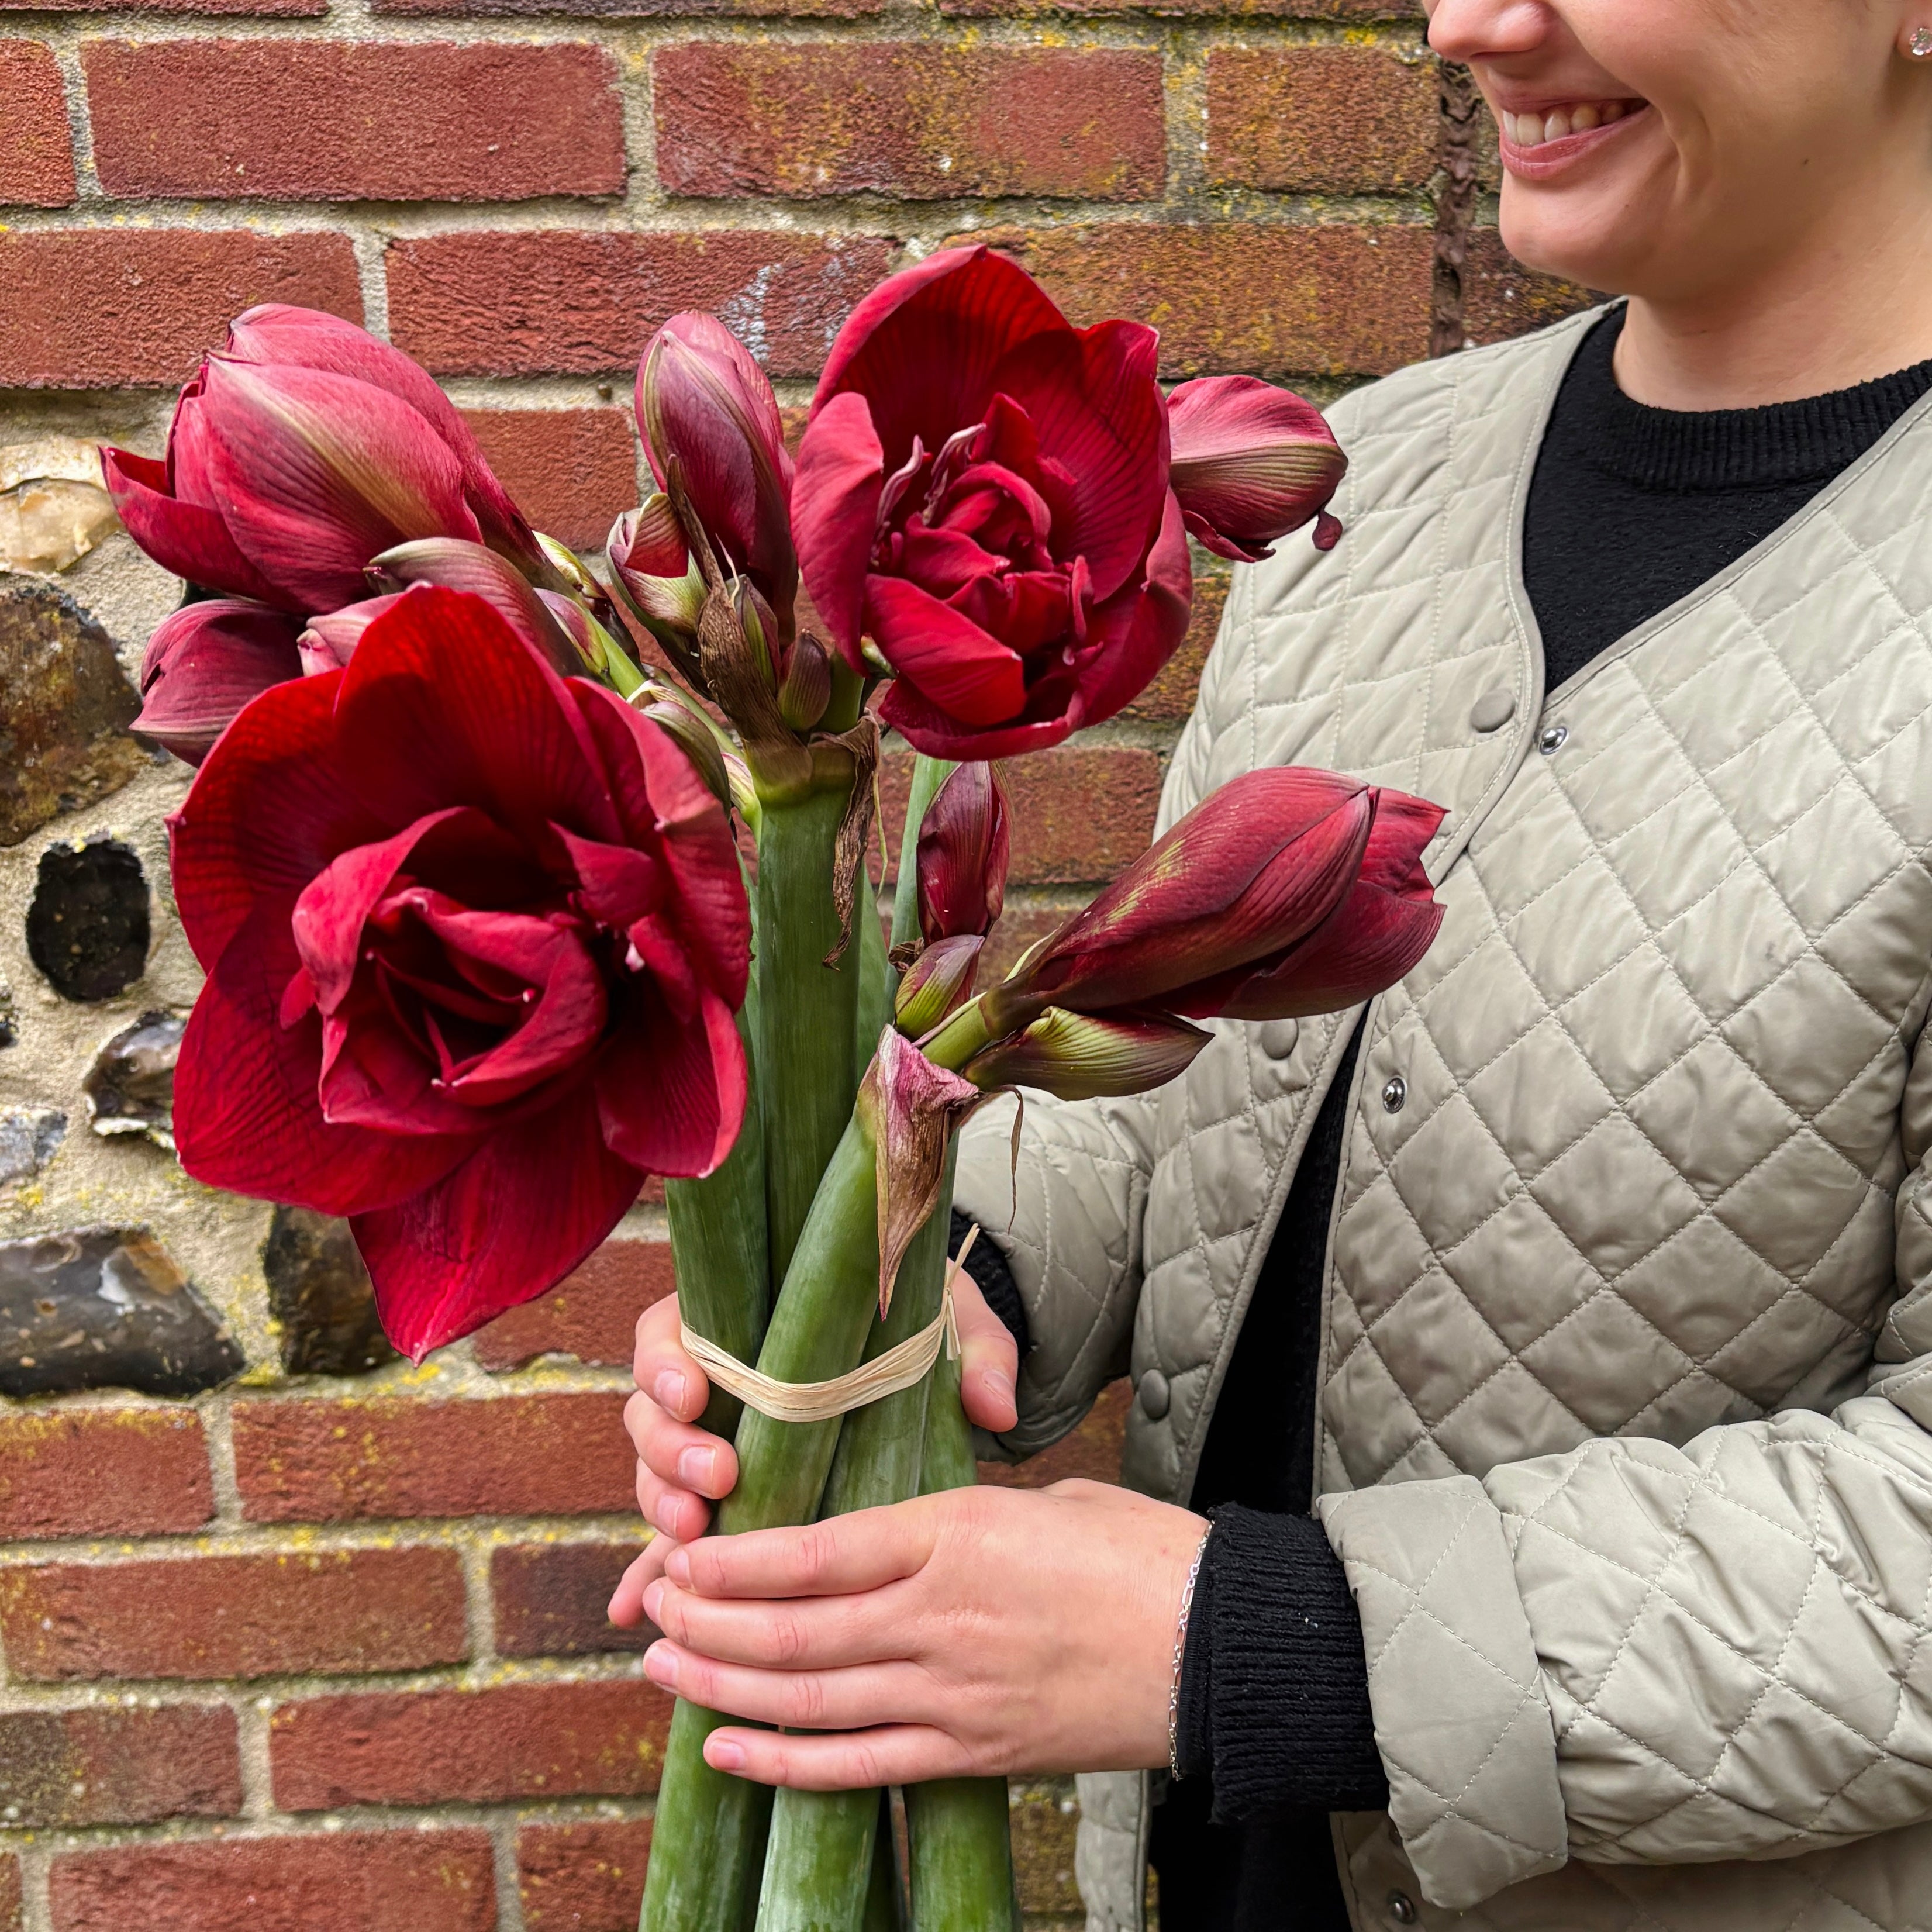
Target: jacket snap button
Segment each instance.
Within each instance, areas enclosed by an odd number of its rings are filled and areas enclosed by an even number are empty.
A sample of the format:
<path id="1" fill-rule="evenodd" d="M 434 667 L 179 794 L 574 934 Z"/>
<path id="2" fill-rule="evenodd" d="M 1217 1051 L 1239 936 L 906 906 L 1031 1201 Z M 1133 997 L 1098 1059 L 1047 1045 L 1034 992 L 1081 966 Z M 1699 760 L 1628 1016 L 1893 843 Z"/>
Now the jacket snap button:
<path id="1" fill-rule="evenodd" d="M 1406 1081 L 1402 1076 L 1397 1075 L 1390 1077 L 1382 1090 L 1381 1100 L 1385 1111 L 1392 1114 L 1401 1111 L 1406 1102 L 1408 1091 Z"/>
<path id="2" fill-rule="evenodd" d="M 1554 724 L 1546 728 L 1540 734 L 1538 740 L 1539 749 L 1546 755 L 1553 754 L 1564 744 L 1569 734 L 1567 726 L 1562 724 Z"/>
<path id="3" fill-rule="evenodd" d="M 1389 1894 L 1388 1907 L 1391 1917 L 1400 1924 L 1408 1925 L 1417 1923 L 1418 1916 L 1416 1906 L 1408 1896 L 1398 1890 Z"/>
<path id="4" fill-rule="evenodd" d="M 1292 1018 L 1266 1022 L 1258 1028 L 1258 1041 L 1264 1052 L 1271 1059 L 1286 1058 L 1294 1050 L 1298 1040 L 1299 1022 Z"/>
<path id="5" fill-rule="evenodd" d="M 1500 687 L 1485 693 L 1479 698 L 1469 715 L 1472 728 L 1480 734 L 1490 734 L 1500 728 L 1514 716 L 1516 701 L 1512 692 Z"/>
<path id="6" fill-rule="evenodd" d="M 1165 1418 L 1169 1409 L 1172 1390 L 1167 1378 L 1160 1370 L 1150 1369 L 1142 1375 L 1138 1385 L 1138 1398 L 1142 1409 L 1150 1419 L 1157 1421 Z"/>

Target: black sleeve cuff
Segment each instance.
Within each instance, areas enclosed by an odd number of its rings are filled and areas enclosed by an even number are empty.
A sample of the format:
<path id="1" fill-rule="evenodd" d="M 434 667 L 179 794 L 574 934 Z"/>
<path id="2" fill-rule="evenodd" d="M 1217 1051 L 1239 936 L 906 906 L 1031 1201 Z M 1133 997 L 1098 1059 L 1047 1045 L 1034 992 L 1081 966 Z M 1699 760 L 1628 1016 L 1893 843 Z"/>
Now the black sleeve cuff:
<path id="1" fill-rule="evenodd" d="M 964 1270 L 978 1286 L 988 1305 L 1013 1335 L 1019 1354 L 1023 1358 L 1032 1346 L 1026 1312 L 1017 1286 L 1001 1252 L 982 1231 L 967 1258 Z M 956 1208 L 951 1213 L 950 1251 L 956 1256 L 974 1223 Z"/>
<path id="2" fill-rule="evenodd" d="M 1233 1823 L 1282 1808 L 1345 1810 L 1384 1809 L 1389 1791 L 1375 1740 L 1360 1622 L 1341 1565 L 1316 1520 L 1228 1505 L 1216 1510 L 1204 1555 L 1184 1651 L 1176 1738 L 1179 1771 L 1212 1780 L 1216 1822 Z"/>

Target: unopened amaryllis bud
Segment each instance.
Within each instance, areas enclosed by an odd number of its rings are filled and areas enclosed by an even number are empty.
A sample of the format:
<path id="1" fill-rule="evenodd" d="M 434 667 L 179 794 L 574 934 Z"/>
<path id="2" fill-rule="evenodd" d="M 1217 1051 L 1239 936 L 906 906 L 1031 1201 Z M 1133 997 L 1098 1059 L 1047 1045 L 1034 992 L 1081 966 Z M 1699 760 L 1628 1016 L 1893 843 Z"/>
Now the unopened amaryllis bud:
<path id="1" fill-rule="evenodd" d="M 536 593 L 545 609 L 573 644 L 584 668 L 596 676 L 621 686 L 634 686 L 636 674 L 632 667 L 628 677 L 622 676 L 619 662 L 624 658 L 621 647 L 602 624 L 575 598 L 545 590 Z"/>
<path id="2" fill-rule="evenodd" d="M 778 691 L 779 709 L 786 724 L 796 731 L 804 734 L 817 725 L 829 705 L 832 688 L 830 656 L 815 638 L 806 634 L 798 638 L 790 652 Z"/>
<path id="3" fill-rule="evenodd" d="M 645 705 L 642 713 L 662 727 L 687 755 L 703 782 L 728 809 L 732 805 L 732 788 L 722 748 L 711 728 L 688 706 L 671 698 Z"/>
<path id="4" fill-rule="evenodd" d="M 561 674 L 571 675 L 583 669 L 577 647 L 522 575 L 500 555 L 475 543 L 448 538 L 428 538 L 398 545 L 370 560 L 367 578 L 378 590 L 394 590 L 417 584 L 430 584 L 480 596 Z"/>
<path id="5" fill-rule="evenodd" d="M 798 575 L 788 514 L 793 469 L 771 385 L 746 349 L 716 316 L 698 312 L 673 316 L 647 344 L 636 383 L 636 412 L 648 460 L 661 489 L 675 480 L 725 569 L 752 577 L 788 633 Z"/>
<path id="6" fill-rule="evenodd" d="M 184 605 L 164 620 L 151 635 L 140 674 L 143 706 L 132 728 L 190 764 L 199 764 L 232 719 L 261 692 L 298 674 L 297 620 L 248 599 L 202 599 Z"/>
<path id="7" fill-rule="evenodd" d="M 629 612 L 659 638 L 686 643 L 695 638 L 706 591 L 704 579 L 686 544 L 668 496 L 659 491 L 616 520 L 606 548 L 614 590 Z"/>
<path id="8" fill-rule="evenodd" d="M 895 1023 L 902 1033 L 916 1040 L 928 1034 L 970 996 L 985 940 L 978 935 L 962 935 L 940 940 L 926 947 L 907 970 L 896 994 Z"/>
<path id="9" fill-rule="evenodd" d="M 1017 1086 L 1041 1089 L 1068 1101 L 1142 1093 L 1164 1084 L 1184 1070 L 1212 1036 L 1203 1030 L 1165 1014 L 1145 1012 L 1090 1016 L 1051 1006 L 1022 1032 L 998 1042 L 975 1057 L 963 1070 L 964 1077 L 983 1090 Z"/>
<path id="10" fill-rule="evenodd" d="M 1347 460 L 1319 412 L 1293 393 L 1246 375 L 1204 378 L 1180 385 L 1168 398 L 1172 457 L 1169 479 L 1189 531 L 1206 548 L 1231 560 L 1256 561 L 1271 555 L 1270 543 L 1314 520 L 1316 548 L 1330 549 L 1341 536 L 1342 526 L 1326 509 L 1347 468 Z"/>
<path id="11" fill-rule="evenodd" d="M 298 642 L 303 669 L 307 675 L 345 668 L 367 627 L 392 607 L 401 593 L 397 592 L 367 598 L 333 612 L 311 616 Z"/>
<path id="12" fill-rule="evenodd" d="M 778 635 L 776 617 L 770 605 L 749 579 L 741 576 L 733 580 L 727 587 L 731 604 L 754 664 L 759 666 L 768 682 L 776 688 L 778 683 Z"/>
<path id="13" fill-rule="evenodd" d="M 934 794 L 922 821 L 916 853 L 921 932 L 928 943 L 961 934 L 987 934 L 1000 916 L 1010 847 L 1010 809 L 1004 786 L 991 764 L 976 761 L 961 764 Z"/>

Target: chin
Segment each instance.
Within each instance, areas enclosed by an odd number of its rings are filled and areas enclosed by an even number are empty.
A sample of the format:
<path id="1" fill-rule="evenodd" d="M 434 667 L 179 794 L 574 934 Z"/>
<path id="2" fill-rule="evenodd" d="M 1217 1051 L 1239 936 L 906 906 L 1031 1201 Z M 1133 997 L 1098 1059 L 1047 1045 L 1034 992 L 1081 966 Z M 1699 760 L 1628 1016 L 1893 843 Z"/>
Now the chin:
<path id="1" fill-rule="evenodd" d="M 1630 292 L 1642 278 L 1639 262 L 1655 238 L 1654 223 L 1637 212 L 1632 197 L 1611 189 L 1558 194 L 1531 190 L 1511 180 L 1504 187 L 1499 219 L 1501 238 L 1510 255 L 1526 268 L 1606 295 Z"/>

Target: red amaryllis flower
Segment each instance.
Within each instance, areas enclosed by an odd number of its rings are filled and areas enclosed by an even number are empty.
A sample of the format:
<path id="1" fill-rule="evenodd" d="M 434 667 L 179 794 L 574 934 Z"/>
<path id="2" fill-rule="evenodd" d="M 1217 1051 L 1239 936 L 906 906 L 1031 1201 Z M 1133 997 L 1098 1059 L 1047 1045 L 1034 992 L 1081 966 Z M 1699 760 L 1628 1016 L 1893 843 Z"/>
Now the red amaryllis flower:
<path id="1" fill-rule="evenodd" d="M 472 433 L 428 374 L 402 353 L 335 318 L 277 306 L 248 310 L 232 327 L 225 351 L 209 358 L 181 394 L 162 460 L 104 448 L 103 472 L 122 520 L 140 548 L 176 574 L 204 586 L 304 616 L 334 610 L 367 594 L 362 568 L 374 556 L 410 539 L 442 536 L 491 544 L 546 581 L 548 568 L 529 528 L 485 464 Z"/>
<path id="2" fill-rule="evenodd" d="M 1347 469 L 1347 460 L 1321 413 L 1297 395 L 1250 376 L 1202 378 L 1178 386 L 1168 398 L 1172 454 L 1171 480 L 1189 531 L 1208 549 L 1234 560 L 1258 561 L 1270 555 L 1271 542 L 1314 520 L 1316 548 L 1332 549 L 1342 528 L 1326 508 Z"/>
<path id="3" fill-rule="evenodd" d="M 1144 1006 L 1196 1018 L 1222 1015 L 1257 1019 L 1336 1010 L 1365 998 L 1402 976 L 1425 952 L 1442 919 L 1420 860 L 1443 814 L 1433 804 L 1322 771 L 1279 767 L 1243 775 L 1209 795 L 988 996 L 989 1006 L 1026 1020 L 1047 1005 L 1087 1013 Z"/>
<path id="4" fill-rule="evenodd" d="M 176 1133 L 187 1170 L 208 1184 L 350 1217 L 389 1334 L 416 1358 L 558 1281 L 610 1232 L 650 1173 L 702 1174 L 724 1157 L 741 1120 L 747 1078 L 734 1016 L 747 984 L 749 914 L 727 817 L 669 736 L 597 685 L 558 676 L 478 597 L 425 586 L 407 592 L 365 629 L 347 668 L 278 685 L 253 702 L 215 746 L 172 826 L 174 886 L 188 937 L 209 976 L 188 1027 L 176 1084 Z"/>
<path id="5" fill-rule="evenodd" d="M 1157 338 L 1153 329 L 1121 321 L 1075 330 L 1030 277 L 1012 262 L 979 247 L 941 252 L 882 284 L 860 303 L 835 342 L 812 406 L 793 493 L 793 523 L 804 583 L 836 642 L 855 670 L 863 669 L 865 636 L 896 674 L 879 713 L 922 752 L 981 760 L 1046 747 L 1117 712 L 1142 688 L 1178 644 L 1186 623 L 1192 582 L 1180 508 L 1169 493 L 1167 413 L 1156 381 Z"/>
<path id="6" fill-rule="evenodd" d="M 798 572 L 788 514 L 794 470 L 770 383 L 737 338 L 714 315 L 690 311 L 672 317 L 652 338 L 641 360 L 635 391 L 636 417 L 649 463 L 661 488 L 668 485 L 675 466 L 692 509 L 716 549 L 722 572 L 748 577 L 777 615 L 782 637 L 789 638 Z"/>

